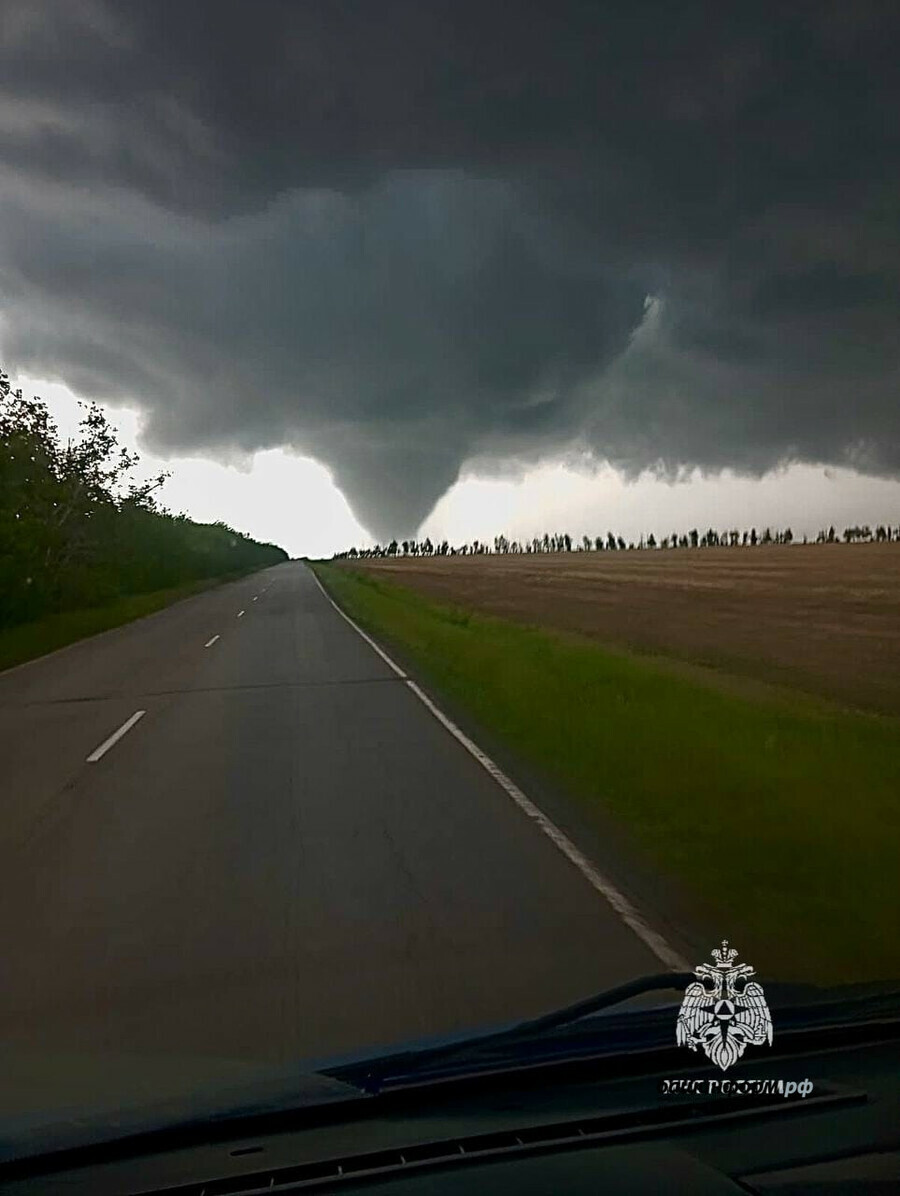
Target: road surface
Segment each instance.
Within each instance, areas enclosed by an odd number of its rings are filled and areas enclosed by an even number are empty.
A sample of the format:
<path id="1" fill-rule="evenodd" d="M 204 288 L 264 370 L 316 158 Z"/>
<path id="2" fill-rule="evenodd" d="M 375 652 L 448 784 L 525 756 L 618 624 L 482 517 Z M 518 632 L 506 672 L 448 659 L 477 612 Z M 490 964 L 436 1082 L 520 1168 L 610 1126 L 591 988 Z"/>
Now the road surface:
<path id="1" fill-rule="evenodd" d="M 4 1046 L 64 1057 L 67 1052 L 285 1062 L 490 1024 L 540 1012 L 662 966 L 579 872 L 328 602 L 305 564 L 288 563 L 191 598 L 157 614 L 0 675 L 0 751 L 4 764 L 0 824 L 0 1021 Z"/>

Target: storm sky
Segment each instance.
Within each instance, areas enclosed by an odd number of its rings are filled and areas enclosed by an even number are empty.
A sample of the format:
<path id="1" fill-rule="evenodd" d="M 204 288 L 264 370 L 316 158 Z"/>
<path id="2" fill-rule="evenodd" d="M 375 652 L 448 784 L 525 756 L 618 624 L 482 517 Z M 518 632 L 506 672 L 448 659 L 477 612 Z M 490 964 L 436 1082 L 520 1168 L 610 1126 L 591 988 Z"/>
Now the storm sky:
<path id="1" fill-rule="evenodd" d="M 472 460 L 500 473 L 572 452 L 631 478 L 651 469 L 666 479 L 694 470 L 760 475 L 791 462 L 841 467 L 888 479 L 900 477 L 900 73 L 896 72 L 900 9 L 890 4 L 564 3 L 403 0 L 190 0 L 3 0 L 0 36 L 0 362 L 17 372 L 61 381 L 77 393 L 142 410 L 144 443 L 153 453 L 240 461 L 259 451 L 287 447 L 328 467 L 360 523 L 378 538 L 414 533 Z"/>

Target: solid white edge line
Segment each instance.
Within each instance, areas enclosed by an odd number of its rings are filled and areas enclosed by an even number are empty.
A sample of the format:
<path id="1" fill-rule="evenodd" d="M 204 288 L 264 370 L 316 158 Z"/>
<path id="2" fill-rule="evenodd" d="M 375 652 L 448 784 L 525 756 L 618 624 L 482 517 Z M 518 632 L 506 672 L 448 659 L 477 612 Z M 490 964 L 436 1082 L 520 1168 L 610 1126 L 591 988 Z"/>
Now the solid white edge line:
<path id="1" fill-rule="evenodd" d="M 146 710 L 138 710 L 96 749 L 86 758 L 86 762 L 95 763 L 130 730 L 145 714 Z"/>
<path id="2" fill-rule="evenodd" d="M 666 940 L 660 933 L 653 929 L 632 903 L 521 790 L 486 753 L 481 750 L 428 696 L 422 689 L 399 668 L 386 652 L 343 611 L 325 590 L 313 569 L 308 567 L 319 589 L 331 605 L 378 654 L 445 728 L 489 774 L 504 791 L 580 872 L 597 893 L 601 895 L 629 928 L 668 969 L 675 971 L 692 971 L 690 965 Z"/>
<path id="3" fill-rule="evenodd" d="M 205 643 L 204 647 L 207 648 L 211 647 L 220 637 L 219 634 L 215 634 L 210 640 Z"/>
<path id="4" fill-rule="evenodd" d="M 406 675 L 403 671 L 377 643 L 350 618 L 334 601 L 324 588 L 312 568 L 307 566 L 318 587 L 326 599 L 337 612 L 373 649 L 388 665 L 399 678 L 406 680 Z"/>

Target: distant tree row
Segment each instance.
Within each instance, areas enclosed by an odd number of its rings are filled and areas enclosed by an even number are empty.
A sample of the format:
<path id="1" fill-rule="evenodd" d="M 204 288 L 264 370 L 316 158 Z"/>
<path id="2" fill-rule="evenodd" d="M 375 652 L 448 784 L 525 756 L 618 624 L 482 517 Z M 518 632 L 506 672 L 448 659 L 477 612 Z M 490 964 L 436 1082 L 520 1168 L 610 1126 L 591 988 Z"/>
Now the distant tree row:
<path id="1" fill-rule="evenodd" d="M 843 540 L 848 543 L 855 542 L 900 542 L 900 527 L 894 528 L 884 525 L 877 525 L 874 532 L 869 525 L 844 528 L 842 536 Z M 816 538 L 816 543 L 827 542 L 835 542 L 836 539 L 833 526 L 827 533 L 821 531 Z"/>
<path id="2" fill-rule="evenodd" d="M 453 546 L 445 540 L 436 545 L 431 539 L 392 541 L 385 545 L 378 544 L 370 548 L 352 548 L 334 555 L 334 559 L 350 559 L 382 557 L 457 556 L 517 553 L 554 553 L 578 551 L 628 551 L 723 547 L 733 548 L 775 544 L 786 545 L 794 543 L 795 538 L 790 527 L 780 530 L 767 527 L 760 532 L 754 527 L 748 530 L 717 530 L 710 528 L 702 533 L 695 528 L 684 534 L 674 533 L 657 538 L 652 532 L 636 541 L 627 541 L 612 531 L 593 537 L 584 534 L 578 542 L 568 533 L 545 534 L 528 540 L 510 540 L 504 535 L 495 537 L 492 545 L 478 540 Z M 900 526 L 879 525 L 873 530 L 867 526 L 846 528 L 841 537 L 846 543 L 871 541 L 900 543 Z M 840 540 L 833 526 L 818 532 L 815 543 L 836 543 Z M 808 538 L 804 536 L 802 542 L 807 544 Z"/>
<path id="3" fill-rule="evenodd" d="M 44 401 L 12 390 L 7 376 L 0 370 L 0 626 L 8 626 L 50 613 L 102 604 L 121 596 L 175 586 L 187 582 L 261 568 L 288 559 L 282 548 L 252 540 L 221 522 L 204 526 L 160 508 L 153 497 L 166 475 L 141 483 L 132 479 L 138 456 L 119 447 L 114 431 L 97 405 L 85 405 L 78 438 L 63 445 Z"/>

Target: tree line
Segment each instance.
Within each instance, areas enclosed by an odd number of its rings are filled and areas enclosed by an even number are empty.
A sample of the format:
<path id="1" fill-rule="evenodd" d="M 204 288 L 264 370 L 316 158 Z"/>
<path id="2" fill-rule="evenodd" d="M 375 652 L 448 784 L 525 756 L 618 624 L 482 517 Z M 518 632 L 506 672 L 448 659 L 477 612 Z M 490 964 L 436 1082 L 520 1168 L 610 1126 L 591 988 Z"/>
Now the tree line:
<path id="1" fill-rule="evenodd" d="M 334 555 L 333 559 L 356 559 L 378 557 L 456 556 L 516 553 L 554 553 L 578 551 L 631 551 L 726 547 L 731 548 L 794 543 L 795 537 L 790 527 L 774 530 L 767 527 L 760 532 L 754 527 L 747 530 L 732 529 L 724 530 L 709 529 L 702 533 L 695 528 L 686 533 L 672 533 L 658 538 L 652 533 L 630 541 L 612 531 L 592 537 L 584 534 L 579 541 L 567 533 L 545 534 L 528 540 L 509 539 L 504 535 L 495 536 L 492 544 L 478 540 L 451 546 L 446 540 L 436 544 L 428 537 L 420 541 L 411 539 L 365 548 L 354 547 Z M 900 526 L 885 525 L 876 525 L 874 530 L 868 525 L 845 528 L 840 538 L 833 526 L 822 530 L 815 537 L 815 543 L 900 542 Z M 802 536 L 802 543 L 808 543 L 808 537 Z"/>
<path id="2" fill-rule="evenodd" d="M 84 404 L 78 437 L 63 444 L 44 400 L 12 389 L 7 375 L 0 370 L 0 628 L 53 613 L 104 604 L 123 596 L 176 586 L 184 583 L 258 569 L 288 559 L 283 549 L 253 540 L 223 523 L 199 524 L 161 508 L 154 495 L 167 476 L 165 472 L 146 482 L 133 479 L 139 456 L 119 445 L 114 431 L 97 404 Z"/>

